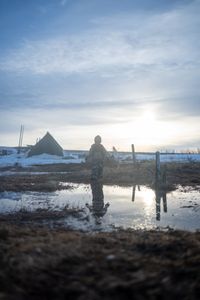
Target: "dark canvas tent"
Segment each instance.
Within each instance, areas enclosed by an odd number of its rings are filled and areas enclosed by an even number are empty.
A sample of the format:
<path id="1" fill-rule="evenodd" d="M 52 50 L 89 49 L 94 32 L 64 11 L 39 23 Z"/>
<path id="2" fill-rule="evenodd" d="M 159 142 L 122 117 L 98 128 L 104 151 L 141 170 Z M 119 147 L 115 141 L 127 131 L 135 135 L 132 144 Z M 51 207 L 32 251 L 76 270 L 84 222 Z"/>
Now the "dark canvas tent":
<path id="1" fill-rule="evenodd" d="M 45 153 L 54 155 L 63 156 L 63 150 L 62 148 L 48 131 L 45 136 L 38 142 L 32 147 L 28 154 L 28 157 L 35 155 L 39 155 Z"/>

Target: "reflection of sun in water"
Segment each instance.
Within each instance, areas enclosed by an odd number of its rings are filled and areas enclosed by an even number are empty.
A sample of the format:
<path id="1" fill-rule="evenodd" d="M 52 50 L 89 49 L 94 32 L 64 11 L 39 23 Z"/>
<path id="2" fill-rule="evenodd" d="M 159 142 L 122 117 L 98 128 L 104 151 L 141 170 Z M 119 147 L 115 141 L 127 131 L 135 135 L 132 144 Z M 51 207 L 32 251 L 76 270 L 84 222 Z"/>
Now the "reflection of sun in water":
<path id="1" fill-rule="evenodd" d="M 147 189 L 144 192 L 143 197 L 143 201 L 144 207 L 143 205 L 144 213 L 144 226 L 148 227 L 148 226 L 151 222 L 152 218 L 156 217 L 155 216 L 155 194 L 153 190 Z"/>
<path id="2" fill-rule="evenodd" d="M 136 190 L 136 196 L 139 200 L 140 201 L 144 203 L 145 205 L 145 206 L 149 207 L 150 206 L 154 203 L 155 199 L 155 195 L 154 191 L 149 188 L 145 188 L 143 186 L 141 190 Z"/>
<path id="3" fill-rule="evenodd" d="M 151 206 L 152 206 L 152 205 L 155 201 L 155 194 L 153 190 L 147 189 L 143 192 L 142 191 L 142 196 L 143 200 L 145 203 L 145 207 L 147 207 L 147 208 Z"/>
<path id="4" fill-rule="evenodd" d="M 155 199 L 155 195 L 154 191 L 148 188 L 145 188 L 140 191 L 136 192 L 138 193 L 137 195 L 139 199 L 142 203 L 140 204 L 142 205 L 144 210 L 144 214 L 148 215 L 152 215 L 153 211 L 154 211 Z"/>

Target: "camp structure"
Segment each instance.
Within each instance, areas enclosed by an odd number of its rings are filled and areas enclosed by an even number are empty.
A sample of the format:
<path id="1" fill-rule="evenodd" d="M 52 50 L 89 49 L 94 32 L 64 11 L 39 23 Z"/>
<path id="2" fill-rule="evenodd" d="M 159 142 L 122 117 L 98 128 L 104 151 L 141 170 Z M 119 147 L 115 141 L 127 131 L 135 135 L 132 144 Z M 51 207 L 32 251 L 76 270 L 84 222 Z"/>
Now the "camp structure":
<path id="1" fill-rule="evenodd" d="M 45 154 L 43 153 L 54 155 L 63 156 L 63 150 L 62 148 L 53 137 L 49 132 L 47 132 L 44 137 L 35 144 L 28 153 L 28 157 L 36 155 Z"/>

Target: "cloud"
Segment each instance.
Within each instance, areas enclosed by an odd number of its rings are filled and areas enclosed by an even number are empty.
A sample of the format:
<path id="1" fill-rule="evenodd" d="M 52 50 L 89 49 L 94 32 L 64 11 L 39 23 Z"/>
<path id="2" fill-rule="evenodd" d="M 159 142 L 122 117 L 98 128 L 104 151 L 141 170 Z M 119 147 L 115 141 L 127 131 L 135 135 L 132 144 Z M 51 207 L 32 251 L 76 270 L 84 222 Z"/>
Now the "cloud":
<path id="1" fill-rule="evenodd" d="M 14 49 L 5 57 L 0 60 L 0 66 L 1 70 L 5 70 L 19 72 L 30 72 L 34 74 L 47 74 L 66 73 L 64 74 L 91 72 L 102 72 L 106 74 L 120 73 L 121 69 L 128 68 L 134 73 L 153 70 L 164 70 L 197 67 L 195 63 L 199 64 L 199 32 L 196 28 L 200 23 L 199 17 L 195 10 L 199 8 L 199 0 L 189 6 L 175 10 L 158 14 L 141 13 L 139 16 L 131 13 L 125 15 L 97 20 L 98 26 L 92 29 L 73 35 L 66 35 L 46 39 L 32 41 L 28 40 L 21 45 L 18 49 Z"/>
<path id="2" fill-rule="evenodd" d="M 65 6 L 67 4 L 67 0 L 61 0 L 60 2 L 61 6 Z"/>
<path id="3" fill-rule="evenodd" d="M 70 7 L 68 11 L 68 1 L 58 1 L 59 9 L 63 5 L 63 15 L 58 26 L 48 34 L 36 39 L 26 38 L 21 45 L 12 48 L 0 57 L 0 82 L 1 86 L 0 99 L 1 117 L 10 121 L 4 122 L 4 129 L 15 130 L 16 124 L 29 124 L 29 130 L 47 130 L 56 126 L 62 133 L 68 128 L 79 128 L 81 134 L 88 128 L 98 128 L 131 122 L 150 107 L 155 111 L 159 122 L 182 122 L 189 117 L 194 117 L 194 122 L 190 121 L 193 126 L 199 126 L 198 116 L 200 112 L 199 97 L 200 55 L 199 51 L 200 41 L 200 21 L 199 17 L 200 1 L 173 1 L 174 5 L 168 5 L 165 0 L 160 2 L 156 9 L 156 1 L 149 1 L 153 4 L 153 9 L 145 9 L 144 1 L 139 6 L 139 1 L 134 1 L 136 9 L 124 10 L 118 10 L 108 13 L 95 14 L 91 14 L 91 1 L 85 1 L 86 7 L 79 2 L 70 1 Z M 80 14 L 72 14 L 70 18 L 80 16 L 79 25 L 83 23 L 83 28 L 75 27 L 73 31 L 69 30 L 68 17 L 73 7 L 73 11 Z M 87 10 L 90 12 L 81 20 L 81 14 Z M 108 0 L 108 9 L 113 2 Z M 133 1 L 128 1 L 131 8 Z M 189 134 L 193 135 L 191 127 Z M 119 0 L 117 6 L 121 5 Z"/>

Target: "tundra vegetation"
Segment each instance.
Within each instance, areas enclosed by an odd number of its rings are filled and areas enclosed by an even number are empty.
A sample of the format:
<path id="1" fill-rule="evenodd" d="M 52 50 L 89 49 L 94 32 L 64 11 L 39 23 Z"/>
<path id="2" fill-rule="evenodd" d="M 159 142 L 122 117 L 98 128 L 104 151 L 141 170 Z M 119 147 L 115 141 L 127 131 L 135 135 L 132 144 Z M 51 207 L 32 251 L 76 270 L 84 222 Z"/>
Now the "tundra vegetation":
<path id="1" fill-rule="evenodd" d="M 171 230 L 115 230 L 111 232 L 84 232 L 68 229 L 61 226 L 51 228 L 48 223 L 38 223 L 37 220 L 48 219 L 58 219 L 68 215 L 79 216 L 80 212 L 66 207 L 60 212 L 51 212 L 42 210 L 32 213 L 21 211 L 14 215 L 0 216 L 0 262 L 1 268 L 0 277 L 1 295 L 2 299 L 109 299 L 113 298 L 118 299 L 132 298 L 137 299 L 199 299 L 200 277 L 199 269 L 200 265 L 200 236 L 199 231 L 194 232 Z M 11 191 L 40 191 L 45 192 L 71 188 L 66 182 L 89 183 L 90 179 L 90 168 L 85 164 L 59 164 L 55 165 L 34 166 L 25 169 L 18 167 L 7 167 L 2 171 L 10 171 L 12 175 L 0 177 L 0 192 Z M 130 186 L 135 184 L 140 185 L 145 185 L 155 188 L 155 162 L 144 161 L 134 165 L 130 164 L 110 165 L 105 167 L 104 172 L 103 183 Z M 175 189 L 177 185 L 189 186 L 193 189 L 200 189 L 200 163 L 166 163 L 167 181 L 164 187 L 167 191 Z"/>

